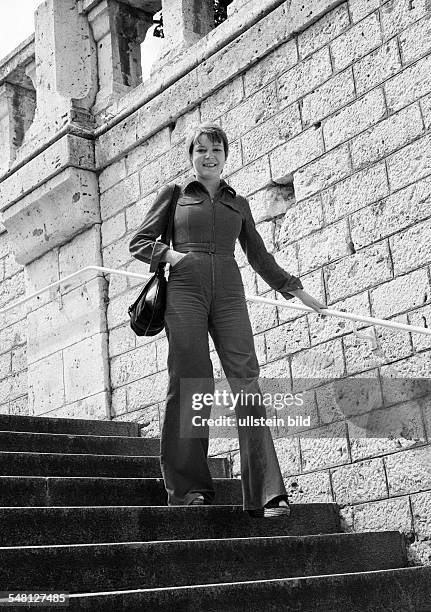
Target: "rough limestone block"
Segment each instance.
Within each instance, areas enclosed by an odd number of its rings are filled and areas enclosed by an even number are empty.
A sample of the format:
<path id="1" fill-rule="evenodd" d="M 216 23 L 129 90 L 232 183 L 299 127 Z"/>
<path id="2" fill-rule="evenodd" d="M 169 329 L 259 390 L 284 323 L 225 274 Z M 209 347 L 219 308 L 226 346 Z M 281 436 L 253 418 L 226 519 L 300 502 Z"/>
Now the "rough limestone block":
<path id="1" fill-rule="evenodd" d="M 379 531 L 391 531 L 395 530 L 407 533 L 411 532 L 412 528 L 412 514 L 410 508 L 408 495 L 398 498 L 385 500 L 356 505 L 353 509 L 354 515 L 354 529 L 356 532 Z"/>
<path id="2" fill-rule="evenodd" d="M 383 30 L 385 38 L 390 38 L 406 28 L 412 23 L 429 14 L 429 6 L 427 0 L 416 0 L 413 3 L 408 0 L 392 0 L 383 4 L 380 10 Z"/>
<path id="3" fill-rule="evenodd" d="M 344 3 L 321 17 L 318 21 L 307 28 L 298 35 L 298 42 L 299 54 L 302 59 L 325 45 L 349 27 L 349 16 L 346 4 Z"/>
<path id="4" fill-rule="evenodd" d="M 320 128 L 311 127 L 311 128 L 289 140 L 285 143 L 275 149 L 269 156 L 273 181 L 277 183 L 286 183 L 292 180 L 293 173 L 311 161 L 321 156 L 324 151 L 324 146 L 322 138 L 322 132 Z"/>
<path id="5" fill-rule="evenodd" d="M 140 291 L 137 287 L 114 298 L 109 301 L 107 309 L 107 319 L 108 329 L 110 330 L 129 321 L 129 316 L 127 310 L 129 306 L 133 303 Z"/>
<path id="6" fill-rule="evenodd" d="M 431 444 L 421 448 L 407 450 L 389 455 L 384 458 L 390 495 L 398 495 L 423 491 L 431 488 Z"/>
<path id="7" fill-rule="evenodd" d="M 15 261 L 13 254 L 8 254 L 4 259 L 4 278 L 8 278 L 14 276 L 20 272 L 23 271 L 23 267 Z"/>
<path id="8" fill-rule="evenodd" d="M 408 321 L 410 325 L 431 328 L 431 305 L 429 305 L 408 313 Z M 431 337 L 417 334 L 412 334 L 412 338 L 413 346 L 415 351 L 421 351 L 431 347 Z M 430 434 L 431 432 L 431 426 L 430 428 Z"/>
<path id="9" fill-rule="evenodd" d="M 389 193 L 385 164 L 381 163 L 356 173 L 341 181 L 332 187 L 322 192 L 322 201 L 324 209 L 325 218 L 328 223 L 332 222 L 339 218 L 363 207 L 384 197 Z"/>
<path id="10" fill-rule="evenodd" d="M 365 207 L 351 215 L 350 220 L 352 239 L 356 248 L 364 246 L 390 234 L 394 234 L 404 229 L 411 224 L 420 221 L 429 215 L 429 204 L 431 196 L 431 179 L 427 178 L 396 192 L 380 202 Z"/>
<path id="11" fill-rule="evenodd" d="M 301 274 L 343 257 L 349 255 L 350 251 L 348 246 L 350 241 L 349 230 L 346 220 L 342 220 L 336 223 L 319 230 L 301 240 L 298 246 L 298 257 Z"/>
<path id="12" fill-rule="evenodd" d="M 18 346 L 26 342 L 26 327 L 27 323 L 25 318 L 19 321 L 12 324 L 5 328 L 0 330 L 0 345 L 2 348 L 2 352 L 10 351 L 14 347 Z"/>
<path id="13" fill-rule="evenodd" d="M 242 136 L 243 163 L 245 164 L 278 147 L 301 132 L 301 121 L 300 117 L 299 106 L 295 103 L 260 125 Z M 293 154 L 300 155 L 294 146 Z M 291 147 L 294 143 L 291 140 Z M 307 155 L 306 151 L 303 155 Z"/>
<path id="14" fill-rule="evenodd" d="M 401 33 L 399 38 L 400 42 L 400 47 L 403 64 L 411 63 L 430 52 L 431 48 L 431 22 L 429 14 L 423 19 L 422 19 L 405 30 Z"/>
<path id="15" fill-rule="evenodd" d="M 311 344 L 315 344 L 338 337 L 347 333 L 351 327 L 352 323 L 348 320 L 337 317 L 331 317 L 309 316 L 309 320 Z M 331 304 L 331 309 L 367 316 L 371 316 L 368 295 L 368 291 L 363 292 L 346 299 Z M 358 330 L 366 325 L 365 323 L 357 322 Z"/>
<path id="16" fill-rule="evenodd" d="M 244 102 L 235 107 L 222 116 L 222 126 L 228 135 L 229 139 L 233 140 L 239 137 L 275 114 L 279 108 L 275 80 L 251 96 L 246 98 Z"/>
<path id="17" fill-rule="evenodd" d="M 344 423 L 332 423 L 300 435 L 300 441 L 302 465 L 303 471 L 312 471 L 348 463 L 350 460 L 346 431 L 346 427 Z"/>
<path id="18" fill-rule="evenodd" d="M 384 85 L 385 94 L 389 112 L 394 112 L 406 106 L 429 92 L 431 88 L 431 56 L 430 54 L 391 78 Z"/>
<path id="19" fill-rule="evenodd" d="M 300 391 L 321 384 L 322 379 L 342 376 L 344 373 L 344 366 L 341 340 L 336 339 L 294 354 L 292 357 L 291 365 L 295 391 Z"/>
<path id="20" fill-rule="evenodd" d="M 296 476 L 292 476 L 287 479 L 286 486 L 287 492 L 291 503 L 329 503 L 333 502 L 329 473 L 329 471 L 319 471 L 314 473 L 300 474 Z"/>
<path id="21" fill-rule="evenodd" d="M 77 169 L 90 170 L 94 168 L 94 155 L 92 141 L 69 134 L 58 140 L 24 166 L 2 181 L 0 185 L 0 199 L 2 203 L 1 208 L 2 212 L 12 204 L 58 173 L 67 166 L 71 166 Z M 8 230 L 8 217 L 4 215 L 3 222 Z"/>
<path id="22" fill-rule="evenodd" d="M 429 239 L 431 228 L 431 220 L 416 224 L 404 232 L 394 235 L 390 240 L 390 245 L 394 266 L 394 274 L 398 275 L 431 262 L 431 243 Z"/>
<path id="23" fill-rule="evenodd" d="M 99 174 L 99 187 L 100 193 L 102 193 L 119 182 L 125 178 L 127 174 L 126 163 L 127 156 L 118 161 L 111 164 L 104 170 Z"/>
<path id="24" fill-rule="evenodd" d="M 272 219 L 285 213 L 288 208 L 294 204 L 294 195 L 290 186 L 285 186 L 271 185 L 249 197 L 249 202 L 253 217 L 256 224 Z"/>
<path id="25" fill-rule="evenodd" d="M 2 215 L 14 246 L 16 262 L 23 264 L 27 264 L 53 248 L 63 244 L 82 231 L 100 221 L 97 180 L 94 173 L 74 168 L 67 168 L 6 210 Z"/>
<path id="26" fill-rule="evenodd" d="M 431 361 L 429 357 L 429 351 L 424 353 L 416 354 L 405 359 L 399 360 L 394 364 L 383 365 L 380 370 L 382 379 L 382 388 L 386 406 L 402 401 L 406 401 L 423 396 L 429 392 L 429 384 L 427 380 L 421 380 L 431 378 Z"/>
<path id="27" fill-rule="evenodd" d="M 278 378 L 282 379 L 287 382 L 286 379 L 290 379 L 290 372 L 289 361 L 287 357 L 273 362 L 268 363 L 263 366 L 260 371 L 260 377 L 273 379 Z"/>
<path id="28" fill-rule="evenodd" d="M 349 419 L 348 427 L 352 458 L 355 461 L 406 449 L 410 447 L 426 443 L 425 431 L 423 426 L 420 406 L 414 401 L 392 407 L 374 411 L 367 414 Z"/>
<path id="29" fill-rule="evenodd" d="M 61 408 L 56 409 L 49 414 L 50 417 L 61 418 L 70 418 L 111 420 L 109 408 L 110 404 L 110 395 L 107 390 L 94 395 L 81 399 L 66 405 Z"/>
<path id="30" fill-rule="evenodd" d="M 271 182 L 269 157 L 266 155 L 244 167 L 239 171 L 229 177 L 229 184 L 241 195 L 246 197 L 251 194 L 267 186 Z"/>
<path id="31" fill-rule="evenodd" d="M 143 220 L 152 203 L 156 196 L 155 192 L 143 197 L 133 204 L 126 207 L 125 210 L 127 232 L 136 231 L 142 223 Z"/>
<path id="32" fill-rule="evenodd" d="M 316 389 L 316 397 L 319 417 L 323 423 L 331 423 L 335 421 L 344 420 L 375 409 L 381 407 L 382 403 L 382 396 L 380 383 L 377 370 L 365 372 L 359 376 L 334 381 Z"/>
<path id="33" fill-rule="evenodd" d="M 376 334 L 380 347 L 380 351 L 372 351 L 367 340 L 359 338 L 352 334 L 343 338 L 343 344 L 345 348 L 345 353 L 346 369 L 349 374 L 363 371 L 382 364 L 411 354 L 412 350 L 411 343 L 408 334 L 390 328 L 382 327 L 377 327 Z M 406 316 L 401 316 L 393 320 L 402 323 L 407 323 Z M 372 332 L 371 328 L 364 328 L 366 333 Z"/>
<path id="34" fill-rule="evenodd" d="M 275 327 L 277 324 L 277 317 L 276 306 L 269 306 L 263 303 L 251 302 L 247 302 L 248 310 L 253 332 L 253 334 Z M 271 299 L 275 299 L 275 292 L 270 292 L 263 296 Z"/>
<path id="35" fill-rule="evenodd" d="M 306 236 L 316 230 L 320 230 L 323 226 L 323 210 L 320 196 L 316 196 L 300 202 L 294 206 L 290 207 L 286 212 L 278 235 L 278 244 L 283 247 Z"/>
<path id="36" fill-rule="evenodd" d="M 284 3 L 268 14 L 265 18 L 265 28 L 262 22 L 258 22 L 239 35 L 233 40 L 200 64 L 197 68 L 198 79 L 206 91 L 216 89 L 247 69 L 251 65 L 255 63 L 256 59 L 265 54 L 289 38 L 294 27 L 287 17 Z M 230 70 L 230 76 L 226 71 L 226 65 Z"/>
<path id="37" fill-rule="evenodd" d="M 111 383 L 113 387 L 118 387 L 134 381 L 157 372 L 156 348 L 155 341 L 142 347 L 122 354 L 117 357 L 112 358 L 110 363 L 111 369 Z"/>
<path id="38" fill-rule="evenodd" d="M 66 403 L 70 403 L 102 391 L 109 390 L 108 367 L 107 333 L 105 332 L 88 337 L 73 345 L 63 349 L 65 390 L 65 395 Z"/>
<path id="39" fill-rule="evenodd" d="M 376 458 L 349 465 L 335 468 L 331 470 L 331 477 L 335 500 L 339 504 L 348 504 L 376 500 L 388 497 L 388 492 L 382 458 Z"/>
<path id="40" fill-rule="evenodd" d="M 365 17 L 380 6 L 380 0 L 349 0 L 349 8 L 353 24 Z"/>
<path id="41" fill-rule="evenodd" d="M 350 159 L 347 145 L 343 145 L 327 153 L 317 160 L 298 170 L 294 176 L 294 185 L 296 197 L 298 201 L 306 198 L 325 188 L 347 176 L 350 172 Z"/>
<path id="42" fill-rule="evenodd" d="M 112 358 L 116 356 L 131 350 L 135 348 L 135 342 L 134 333 L 131 329 L 129 325 L 126 325 L 118 327 L 114 329 L 110 330 L 109 337 L 109 354 L 112 363 Z"/>
<path id="43" fill-rule="evenodd" d="M 158 402 L 166 396 L 168 379 L 165 371 L 162 371 L 131 383 L 126 386 L 127 392 L 128 411 L 132 412 L 147 406 L 150 406 Z"/>
<path id="44" fill-rule="evenodd" d="M 63 278 L 89 265 L 102 266 L 101 247 L 100 226 L 96 225 L 79 234 L 58 249 L 58 262 L 59 276 Z M 97 271 L 88 271 L 68 281 L 62 283 L 59 291 L 63 294 L 102 274 Z"/>
<path id="45" fill-rule="evenodd" d="M 288 478 L 292 473 L 296 473 L 300 471 L 300 459 L 299 442 L 297 438 L 293 437 L 286 437 L 278 438 L 276 433 L 274 439 L 274 445 L 283 478 Z"/>
<path id="46" fill-rule="evenodd" d="M 357 93 L 359 96 L 386 80 L 401 69 L 398 48 L 396 38 L 388 42 L 359 61 L 354 64 L 353 68 Z"/>
<path id="47" fill-rule="evenodd" d="M 0 379 L 4 378 L 10 374 L 11 372 L 11 353 L 6 353 L 2 355 L 0 355 Z"/>
<path id="48" fill-rule="evenodd" d="M 111 414 L 114 419 L 116 419 L 120 416 L 128 413 L 127 398 L 126 387 L 120 387 L 112 390 L 111 401 Z"/>
<path id="49" fill-rule="evenodd" d="M 103 265 L 107 267 L 117 269 L 132 258 L 129 251 L 129 244 L 133 234 L 125 234 L 122 238 L 106 247 L 103 250 Z"/>
<path id="50" fill-rule="evenodd" d="M 175 134 L 180 134 L 180 129 L 183 123 L 183 117 L 188 117 L 188 113 L 178 118 L 172 131 L 172 125 L 158 131 L 127 153 L 124 158 L 128 176 L 139 170 L 144 166 L 152 161 L 160 155 L 167 152 L 173 145 L 177 144 L 178 140 L 175 140 Z M 173 138 L 171 143 L 171 134 Z"/>
<path id="51" fill-rule="evenodd" d="M 24 395 L 28 393 L 27 375 L 27 371 L 22 371 L 20 372 L 14 372 L 9 379 L 10 383 L 9 400 L 13 400 L 20 396 Z"/>
<path id="52" fill-rule="evenodd" d="M 303 98 L 301 112 L 305 128 L 306 127 L 321 120 L 328 115 L 336 111 L 355 99 L 356 96 L 351 67 L 333 77 L 310 93 Z"/>
<path id="53" fill-rule="evenodd" d="M 123 237 L 126 232 L 126 226 L 125 213 L 121 211 L 120 213 L 108 219 L 103 223 L 101 227 L 102 233 L 102 242 L 103 246 L 109 245 L 113 242 Z"/>
<path id="54" fill-rule="evenodd" d="M 47 356 L 33 363 L 29 363 L 28 369 L 29 403 L 29 414 L 37 416 L 59 408 L 63 406 L 65 393 L 64 386 L 64 376 L 63 371 L 64 367 L 62 351 L 58 351 Z"/>
<path id="55" fill-rule="evenodd" d="M 428 277 L 427 270 L 423 268 L 396 278 L 377 287 L 370 292 L 372 308 L 372 316 L 385 319 L 402 312 L 421 306 L 426 302 L 431 300 L 430 286 Z"/>
<path id="56" fill-rule="evenodd" d="M 271 330 L 269 330 L 265 333 L 266 347 L 268 361 L 272 361 L 293 353 L 299 350 L 310 347 L 307 322 L 304 317 L 300 317 L 293 322 L 278 326 Z"/>
<path id="57" fill-rule="evenodd" d="M 103 291 L 104 281 L 100 276 L 70 291 L 59 299 L 55 299 L 28 314 L 27 351 L 28 362 L 33 363 L 51 354 L 78 342 L 85 336 L 101 333 L 106 327 L 103 310 L 101 308 L 101 296 Z"/>
<path id="58" fill-rule="evenodd" d="M 387 242 L 381 242 L 365 248 L 354 254 L 352 254 L 336 263 L 328 264 L 324 270 L 326 286 L 328 291 L 328 297 L 331 302 L 354 294 L 364 290 L 365 288 L 374 286 L 392 278 L 391 262 Z"/>
<path id="59" fill-rule="evenodd" d="M 11 301 L 16 299 L 23 295 L 24 291 L 24 272 L 22 271 L 14 276 L 6 279 L 0 284 L 0 307 L 4 306 Z"/>
<path id="60" fill-rule="evenodd" d="M 331 44 L 331 51 L 336 72 L 345 68 L 345 67 L 366 54 L 381 44 L 381 36 L 379 20 L 377 14 L 374 13 L 352 27 L 346 32 L 337 37 Z"/>
<path id="61" fill-rule="evenodd" d="M 326 46 L 312 55 L 289 70 L 278 76 L 278 93 L 281 106 L 287 106 L 303 97 L 329 78 L 332 73 L 329 50 Z"/>
<path id="62" fill-rule="evenodd" d="M 414 531 L 415 531 L 419 538 L 429 538 L 431 531 L 431 516 L 429 509 L 431 506 L 431 491 L 420 493 L 418 493 L 411 495 L 411 499 Z"/>
<path id="63" fill-rule="evenodd" d="M 343 109 L 324 121 L 323 126 L 323 132 L 326 149 L 330 149 L 347 140 L 373 125 L 383 118 L 386 112 L 386 108 L 382 90 L 380 89 L 375 89 L 358 100 Z"/>
<path id="64" fill-rule="evenodd" d="M 183 179 L 180 174 L 189 172 L 190 166 L 190 162 L 188 156 L 185 151 L 184 144 L 182 143 L 175 146 L 155 160 L 147 165 L 139 172 L 141 189 L 141 195 L 145 196 L 149 193 L 160 188 L 169 182 L 176 182 L 181 183 Z"/>
<path id="65" fill-rule="evenodd" d="M 232 108 L 238 105 L 244 99 L 244 92 L 243 77 L 240 76 L 225 84 L 222 88 L 208 96 L 208 97 L 201 102 L 200 109 L 200 116 L 202 121 L 212 121 L 228 112 Z"/>
<path id="66" fill-rule="evenodd" d="M 423 132 L 423 125 L 419 105 L 413 105 L 388 118 L 383 120 L 363 133 L 354 138 L 351 144 L 352 158 L 352 163 L 356 169 L 375 162 L 384 156 L 388 155 L 401 148 Z"/>
<path id="67" fill-rule="evenodd" d="M 100 195 L 100 207 L 102 220 L 104 221 L 122 210 L 127 206 L 135 202 L 140 197 L 139 173 L 134 173 Z"/>
<path id="68" fill-rule="evenodd" d="M 258 63 L 251 66 L 243 76 L 245 94 L 247 97 L 273 80 L 280 74 L 291 68 L 296 64 L 298 59 L 296 46 L 294 38 L 286 42 L 261 59 Z"/>
<path id="69" fill-rule="evenodd" d="M 9 406 L 8 410 L 5 410 L 4 414 L 19 415 L 29 415 L 28 396 L 26 395 L 9 402 Z"/>

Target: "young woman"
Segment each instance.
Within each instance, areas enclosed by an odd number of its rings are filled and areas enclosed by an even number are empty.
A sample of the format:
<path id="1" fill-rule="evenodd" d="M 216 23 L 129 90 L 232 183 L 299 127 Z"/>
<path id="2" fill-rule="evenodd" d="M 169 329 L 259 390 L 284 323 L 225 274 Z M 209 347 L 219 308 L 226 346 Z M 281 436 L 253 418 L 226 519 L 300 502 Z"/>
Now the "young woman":
<path id="1" fill-rule="evenodd" d="M 207 461 L 209 427 L 192 428 L 191 424 L 196 413 L 192 406 L 192 397 L 214 392 L 213 369 L 209 354 L 208 332 L 212 338 L 232 392 L 243 398 L 252 393 L 260 393 L 258 382 L 259 370 L 241 275 L 234 256 L 235 243 L 238 238 L 252 268 L 270 285 L 287 299 L 295 297 L 318 312 L 326 306 L 304 291 L 300 280 L 282 269 L 268 252 L 256 228 L 247 199 L 236 192 L 221 176 L 229 149 L 226 133 L 217 124 L 202 124 L 191 133 L 185 146 L 194 172 L 183 182 L 174 218 L 172 248 L 156 240 L 167 226 L 174 184 L 161 189 L 137 232 L 130 242 L 130 253 L 136 258 L 150 264 L 150 271 L 154 271 L 161 260 L 170 263 L 165 320 L 165 327 L 169 345 L 168 362 L 169 383 L 161 435 L 161 467 L 169 505 L 211 504 L 216 496 Z M 291 512 L 269 426 L 238 426 L 243 500 L 243 509 L 253 516 L 277 516 Z M 247 414 L 258 418 L 267 416 L 262 402 L 252 402 L 245 400 L 235 406 L 237 421 Z M 199 414 L 208 417 L 210 407 Z"/>

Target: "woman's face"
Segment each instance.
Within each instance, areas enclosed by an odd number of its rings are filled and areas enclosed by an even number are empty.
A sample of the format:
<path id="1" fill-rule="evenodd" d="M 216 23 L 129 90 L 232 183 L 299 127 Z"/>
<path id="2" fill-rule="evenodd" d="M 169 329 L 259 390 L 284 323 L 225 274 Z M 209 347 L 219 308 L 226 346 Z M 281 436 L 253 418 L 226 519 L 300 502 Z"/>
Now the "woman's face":
<path id="1" fill-rule="evenodd" d="M 207 135 L 201 134 L 194 146 L 191 161 L 197 177 L 209 180 L 217 178 L 219 179 L 225 163 L 226 159 L 223 143 L 221 142 L 211 142 Z"/>

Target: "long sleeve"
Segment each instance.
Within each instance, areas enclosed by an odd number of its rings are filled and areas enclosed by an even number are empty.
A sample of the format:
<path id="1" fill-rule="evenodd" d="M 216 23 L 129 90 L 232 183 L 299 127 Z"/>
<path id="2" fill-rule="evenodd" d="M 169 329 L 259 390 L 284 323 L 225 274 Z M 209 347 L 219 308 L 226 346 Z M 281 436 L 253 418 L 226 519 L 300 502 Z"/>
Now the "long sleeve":
<path id="1" fill-rule="evenodd" d="M 157 240 L 158 237 L 162 235 L 168 223 L 169 219 L 170 206 L 173 192 L 173 186 L 169 185 L 162 188 L 158 193 L 153 203 L 145 216 L 143 221 L 137 232 L 130 241 L 129 248 L 130 254 L 137 259 L 147 263 L 151 263 L 149 272 L 155 272 L 160 261 L 163 261 L 164 254 L 169 250 L 169 246 Z"/>
<path id="2" fill-rule="evenodd" d="M 256 228 L 247 198 L 242 198 L 244 203 L 244 212 L 243 223 L 239 238 L 240 244 L 249 262 L 253 268 L 271 288 L 281 293 L 286 300 L 292 299 L 294 295 L 290 294 L 288 290 L 303 289 L 303 286 L 299 278 L 290 274 L 278 265 L 273 255 L 268 252 L 261 236 Z"/>

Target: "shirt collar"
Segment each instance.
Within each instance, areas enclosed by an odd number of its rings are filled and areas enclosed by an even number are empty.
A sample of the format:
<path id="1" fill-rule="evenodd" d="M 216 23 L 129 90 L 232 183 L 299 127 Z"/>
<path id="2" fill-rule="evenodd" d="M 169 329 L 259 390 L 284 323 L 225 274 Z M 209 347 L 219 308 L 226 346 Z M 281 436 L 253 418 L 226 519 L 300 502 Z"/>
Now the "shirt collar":
<path id="1" fill-rule="evenodd" d="M 184 193 L 188 190 L 192 190 L 192 185 L 195 187 L 200 186 L 201 188 L 204 187 L 202 183 L 196 179 L 195 175 L 191 175 L 183 182 L 181 186 Z M 222 178 L 220 182 L 220 187 L 222 190 L 226 190 L 234 197 L 236 197 L 236 193 L 235 189 L 231 186 Z"/>

